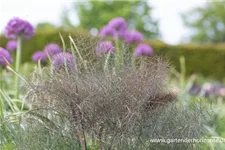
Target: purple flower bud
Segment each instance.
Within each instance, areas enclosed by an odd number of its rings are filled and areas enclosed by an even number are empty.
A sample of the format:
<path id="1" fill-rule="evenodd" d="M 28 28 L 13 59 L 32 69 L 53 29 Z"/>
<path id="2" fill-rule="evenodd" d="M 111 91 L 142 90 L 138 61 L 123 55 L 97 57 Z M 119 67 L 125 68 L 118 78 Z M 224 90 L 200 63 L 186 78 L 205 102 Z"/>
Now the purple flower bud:
<path id="1" fill-rule="evenodd" d="M 38 62 L 40 60 L 42 62 L 46 61 L 47 57 L 46 53 L 42 51 L 36 51 L 32 56 L 33 63 L 34 62 Z"/>
<path id="2" fill-rule="evenodd" d="M 130 44 L 134 44 L 140 42 L 145 38 L 143 36 L 140 32 L 136 31 L 132 31 L 128 32 L 128 31 L 123 34 L 125 35 L 122 35 L 122 36 L 125 41 L 125 43 Z"/>
<path id="3" fill-rule="evenodd" d="M 114 46 L 113 46 L 112 42 L 108 41 L 104 41 L 102 42 L 101 42 L 97 45 L 96 50 L 96 55 L 101 57 L 103 55 L 106 53 L 111 52 L 113 53 L 115 50 Z"/>
<path id="4" fill-rule="evenodd" d="M 6 66 L 10 63 L 11 64 L 12 63 L 12 59 L 10 53 L 6 50 L 0 47 L 0 65 L 2 66 Z"/>
<path id="5" fill-rule="evenodd" d="M 15 51 L 17 48 L 17 41 L 15 40 L 12 40 L 8 41 L 6 45 L 6 49 L 11 52 L 11 51 Z"/>
<path id="6" fill-rule="evenodd" d="M 66 61 L 66 65 L 69 70 L 74 70 L 75 68 L 75 63 L 73 55 L 72 55 L 69 53 L 62 52 L 60 53 L 59 53 L 53 56 L 52 59 L 52 69 L 54 70 L 58 70 L 63 67 L 65 67 L 65 63 Z"/>
<path id="7" fill-rule="evenodd" d="M 128 26 L 127 23 L 124 18 L 120 17 L 115 18 L 111 19 L 108 23 L 108 26 L 112 28 L 118 32 L 122 32 L 126 31 Z"/>
<path id="8" fill-rule="evenodd" d="M 104 26 L 100 31 L 100 37 L 105 37 L 110 36 L 115 38 L 116 36 L 116 30 L 108 26 Z"/>
<path id="9" fill-rule="evenodd" d="M 19 36 L 25 39 L 27 39 L 31 38 L 34 34 L 34 29 L 32 25 L 27 21 L 17 18 L 14 18 L 10 20 L 7 25 L 5 29 L 5 36 L 8 38 L 15 39 L 19 37 Z"/>
<path id="10" fill-rule="evenodd" d="M 58 47 L 58 45 L 54 43 L 51 43 L 49 44 L 44 47 L 44 53 L 45 51 L 46 55 L 49 55 L 51 57 L 56 54 L 61 52 L 62 51 L 60 47 L 59 45 Z"/>
<path id="11" fill-rule="evenodd" d="M 140 44 L 135 48 L 135 53 L 133 54 L 137 57 L 138 57 L 142 55 L 149 56 L 153 56 L 153 51 L 152 47 L 146 44 Z"/>

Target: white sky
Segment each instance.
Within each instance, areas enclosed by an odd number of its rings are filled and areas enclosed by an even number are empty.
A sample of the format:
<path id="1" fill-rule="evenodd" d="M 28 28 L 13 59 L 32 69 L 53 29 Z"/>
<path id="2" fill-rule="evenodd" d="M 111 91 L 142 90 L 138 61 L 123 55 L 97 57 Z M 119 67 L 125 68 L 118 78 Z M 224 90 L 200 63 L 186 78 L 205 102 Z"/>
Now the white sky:
<path id="1" fill-rule="evenodd" d="M 0 0 L 0 32 L 2 33 L 8 21 L 13 17 L 19 17 L 25 19 L 29 21 L 34 25 L 36 25 L 41 22 L 49 22 L 56 25 L 60 25 L 60 15 L 64 7 L 70 7 L 70 4 L 74 1 L 64 0 L 44 0 L 46 1 L 41 0 L 37 1 L 38 0 Z M 150 2 L 154 8 L 153 17 L 159 20 L 160 24 L 159 28 L 162 34 L 162 40 L 169 44 L 177 44 L 181 41 L 183 41 L 183 37 L 189 34 L 190 31 L 185 28 L 180 17 L 180 13 L 181 13 L 190 9 L 197 6 L 202 6 L 207 2 L 204 0 L 151 0 Z M 76 22 L 76 19 L 73 20 Z"/>

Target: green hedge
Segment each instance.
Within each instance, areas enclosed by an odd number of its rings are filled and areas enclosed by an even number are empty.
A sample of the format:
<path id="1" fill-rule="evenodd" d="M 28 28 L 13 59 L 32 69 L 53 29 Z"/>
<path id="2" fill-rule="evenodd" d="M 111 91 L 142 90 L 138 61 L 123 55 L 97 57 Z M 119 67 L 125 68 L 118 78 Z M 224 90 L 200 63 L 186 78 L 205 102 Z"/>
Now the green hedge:
<path id="1" fill-rule="evenodd" d="M 149 43 L 153 47 L 157 55 L 158 54 L 163 54 L 167 56 L 170 60 L 170 62 L 174 65 L 177 70 L 180 70 L 180 64 L 179 62 L 180 56 L 184 56 L 186 61 L 186 71 L 188 75 L 195 73 L 199 73 L 207 77 L 210 77 L 215 78 L 220 80 L 224 79 L 225 75 L 225 44 L 188 44 L 172 46 L 172 45 L 161 44 L 152 42 L 146 42 Z"/>
<path id="2" fill-rule="evenodd" d="M 195 73 L 199 73 L 207 77 L 210 77 L 218 79 L 223 79 L 225 74 L 225 44 L 194 44 L 178 45 L 174 46 L 172 45 L 168 45 L 162 42 L 158 41 L 144 41 L 145 43 L 150 44 L 153 48 L 156 55 L 164 55 L 168 57 L 172 65 L 179 71 L 180 69 L 180 65 L 179 60 L 180 56 L 184 56 L 186 60 L 186 71 L 188 75 Z M 68 38 L 69 34 L 74 38 L 79 38 L 80 43 L 79 43 L 84 51 L 94 53 L 95 47 L 93 46 L 99 40 L 95 38 L 87 38 L 88 33 L 84 31 L 80 32 L 70 31 L 64 31 L 59 29 L 58 31 L 48 32 L 41 32 L 35 33 L 35 36 L 31 39 L 23 42 L 23 54 L 22 58 L 23 62 L 31 61 L 31 57 L 34 52 L 38 50 L 42 50 L 46 44 L 53 42 L 62 45 L 61 40 L 59 36 L 59 32 L 61 33 L 68 47 L 70 43 Z M 2 36 L 0 36 L 0 46 L 5 47 L 7 40 Z M 93 44 L 88 46 L 84 44 L 89 43 L 92 41 Z"/>

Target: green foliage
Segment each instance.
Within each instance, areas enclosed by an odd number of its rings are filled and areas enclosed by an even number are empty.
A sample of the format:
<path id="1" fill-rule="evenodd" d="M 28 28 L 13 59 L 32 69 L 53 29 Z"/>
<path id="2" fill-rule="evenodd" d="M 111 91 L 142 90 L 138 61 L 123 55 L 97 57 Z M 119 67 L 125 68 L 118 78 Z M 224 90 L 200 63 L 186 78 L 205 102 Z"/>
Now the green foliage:
<path id="1" fill-rule="evenodd" d="M 50 130 L 44 126 L 45 125 L 39 122 L 38 122 L 34 119 L 28 121 L 31 121 L 26 123 L 27 128 L 25 129 L 20 128 L 16 137 L 15 138 L 14 143 L 15 141 L 18 150 L 37 150 L 44 149 L 48 150 L 52 149 L 57 150 L 70 150 L 75 149 L 79 150 L 80 148 L 79 143 L 74 139 L 71 136 L 72 133 L 69 133 L 62 129 L 61 128 L 57 130 Z M 36 125 L 37 126 L 32 126 L 31 127 L 30 122 L 32 122 L 32 125 Z"/>
<path id="2" fill-rule="evenodd" d="M 40 23 L 36 26 L 35 30 L 37 31 L 35 32 L 43 32 L 46 31 L 44 32 L 48 31 L 47 32 L 56 30 L 57 28 L 57 27 L 49 23 L 45 22 L 44 23 Z"/>
<path id="3" fill-rule="evenodd" d="M 216 43 L 225 41 L 225 1 L 219 1 L 213 0 L 213 1 L 205 3 L 205 7 L 198 7 L 191 10 L 182 15 L 183 20 L 185 25 L 189 28 L 194 30 L 194 32 L 192 36 L 191 35 L 191 40 L 197 42 L 216 42 Z"/>
<path id="4" fill-rule="evenodd" d="M 110 19 L 111 21 L 111 19 L 119 16 L 124 17 L 127 21 L 130 27 L 140 31 L 141 32 L 146 36 L 144 37 L 150 38 L 159 36 L 158 22 L 153 19 L 151 15 L 151 11 L 152 9 L 147 2 L 148 1 L 91 1 L 87 2 L 78 2 L 74 3 L 74 9 L 72 10 L 75 14 L 77 12 L 79 17 L 80 23 L 80 27 L 90 30 L 90 29 L 95 28 L 99 29 L 103 26 L 107 24 Z M 63 17 L 63 24 L 68 27 L 73 25 L 72 24 L 67 13 L 64 13 Z"/>

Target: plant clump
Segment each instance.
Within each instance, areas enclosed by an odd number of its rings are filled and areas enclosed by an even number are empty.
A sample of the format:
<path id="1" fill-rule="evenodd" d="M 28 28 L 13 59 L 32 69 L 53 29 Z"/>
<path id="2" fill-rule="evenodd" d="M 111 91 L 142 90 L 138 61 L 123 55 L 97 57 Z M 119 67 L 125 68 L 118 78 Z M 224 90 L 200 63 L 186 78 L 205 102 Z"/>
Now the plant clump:
<path id="1" fill-rule="evenodd" d="M 87 149 L 88 145 L 90 146 L 89 141 L 97 142 L 98 149 L 112 149 L 116 148 L 123 149 L 149 149 L 156 143 L 150 144 L 149 140 L 153 138 L 184 138 L 183 132 L 186 132 L 187 136 L 192 137 L 199 137 L 202 130 L 200 125 L 195 126 L 195 128 L 191 129 L 196 116 L 191 113 L 179 109 L 175 107 L 176 99 L 176 94 L 168 90 L 166 79 L 170 68 L 166 60 L 160 57 L 155 56 L 148 60 L 148 62 L 144 62 L 136 69 L 129 67 L 124 67 L 119 71 L 113 74 L 113 69 L 106 73 L 104 69 L 94 68 L 86 70 L 73 70 L 68 73 L 64 72 L 56 72 L 52 74 L 47 69 L 42 76 L 37 75 L 31 86 L 27 96 L 27 100 L 31 106 L 32 116 L 45 120 L 43 124 L 52 130 L 58 131 L 59 130 L 70 135 L 70 140 L 79 141 L 81 149 Z M 186 126 L 189 131 L 183 131 Z M 62 133 L 66 138 L 68 135 Z M 190 122 L 183 121 L 183 118 Z M 165 145 L 157 143 L 163 147 Z M 188 115 L 193 115 L 187 118 Z"/>

